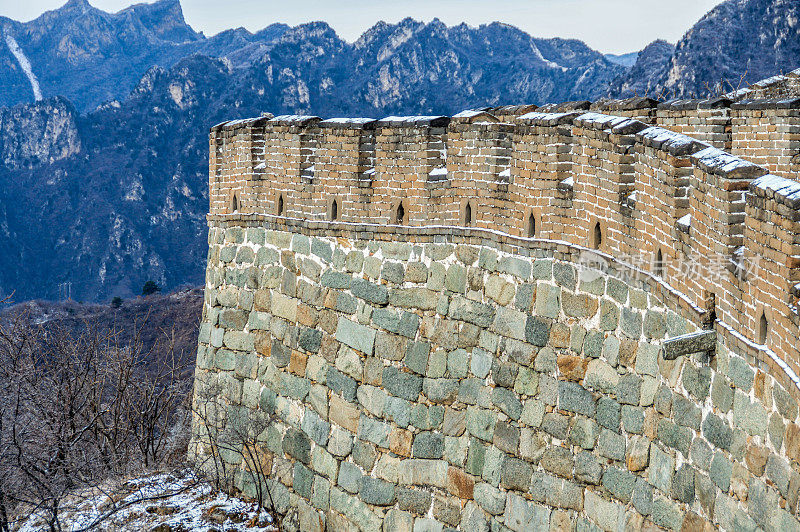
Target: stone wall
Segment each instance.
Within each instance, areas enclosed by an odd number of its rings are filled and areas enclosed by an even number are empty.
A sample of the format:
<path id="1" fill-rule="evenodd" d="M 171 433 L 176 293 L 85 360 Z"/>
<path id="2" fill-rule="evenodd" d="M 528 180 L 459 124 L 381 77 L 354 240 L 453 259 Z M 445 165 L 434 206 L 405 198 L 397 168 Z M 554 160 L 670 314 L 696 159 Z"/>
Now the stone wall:
<path id="1" fill-rule="evenodd" d="M 706 310 L 658 276 L 633 268 L 613 256 L 563 241 L 516 237 L 488 228 L 420 227 L 296 219 L 246 213 L 211 215 L 206 294 L 197 363 L 197 387 L 222 385 L 230 416 L 261 410 L 276 417 L 261 439 L 262 461 L 270 472 L 269 486 L 279 511 L 301 530 L 636 530 L 655 526 L 670 530 L 795 530 L 800 479 L 797 387 L 774 379 L 775 370 L 719 325 L 712 349 L 664 360 L 666 340 L 701 330 Z M 773 213 L 768 198 L 753 191 L 752 209 Z M 240 473 L 237 488 L 252 496 L 255 487 Z"/>

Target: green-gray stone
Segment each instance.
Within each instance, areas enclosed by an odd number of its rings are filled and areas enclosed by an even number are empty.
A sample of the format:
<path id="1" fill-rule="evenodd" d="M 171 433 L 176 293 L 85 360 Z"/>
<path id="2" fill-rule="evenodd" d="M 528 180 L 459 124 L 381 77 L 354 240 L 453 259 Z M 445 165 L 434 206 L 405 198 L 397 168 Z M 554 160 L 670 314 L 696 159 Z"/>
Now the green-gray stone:
<path id="1" fill-rule="evenodd" d="M 358 430 L 358 437 L 363 440 L 373 443 L 379 447 L 388 448 L 389 446 L 388 436 L 391 430 L 390 425 L 362 414 L 359 421 Z"/>
<path id="2" fill-rule="evenodd" d="M 477 476 L 481 476 L 483 472 L 485 462 L 486 446 L 477 439 L 473 438 L 470 438 L 470 442 L 465 469 L 469 473 Z"/>
<path id="3" fill-rule="evenodd" d="M 536 295 L 535 308 L 537 316 L 553 318 L 554 319 L 559 316 L 560 308 L 560 298 L 561 288 L 544 283 L 539 283 L 536 290 Z"/>
<path id="4" fill-rule="evenodd" d="M 284 436 L 283 441 L 283 451 L 292 457 L 307 465 L 310 463 L 310 453 L 311 449 L 309 436 L 302 431 L 296 428 L 290 427 Z"/>
<path id="5" fill-rule="evenodd" d="M 775 383 L 773 390 L 773 395 L 775 402 L 775 404 L 780 414 L 786 419 L 793 422 L 796 418 L 798 413 L 798 405 L 796 400 L 787 392 L 783 388 L 780 384 Z"/>
<path id="6" fill-rule="evenodd" d="M 661 339 L 666 335 L 666 324 L 664 316 L 661 312 L 651 310 L 647 310 L 645 314 L 643 326 L 644 335 L 648 338 Z"/>
<path id="7" fill-rule="evenodd" d="M 568 435 L 570 418 L 551 411 L 550 413 L 545 414 L 540 428 L 545 432 L 561 440 L 566 440 Z"/>
<path id="8" fill-rule="evenodd" d="M 312 471 L 299 462 L 295 462 L 294 469 L 293 488 L 300 496 L 310 499 L 311 497 L 314 474 Z"/>
<path id="9" fill-rule="evenodd" d="M 653 502 L 652 509 L 652 519 L 655 524 L 664 528 L 672 530 L 676 532 L 680 530 L 683 522 L 684 514 L 679 505 L 663 497 L 656 497 Z"/>
<path id="10" fill-rule="evenodd" d="M 394 262 L 387 262 L 384 263 L 381 274 L 382 279 L 394 284 L 398 285 L 402 284 L 405 276 L 404 268 L 402 263 Z"/>
<path id="11" fill-rule="evenodd" d="M 518 285 L 514 304 L 516 308 L 525 312 L 530 311 L 533 301 L 534 292 L 538 291 L 534 285 L 529 283 Z"/>
<path id="12" fill-rule="evenodd" d="M 576 445 L 584 449 L 589 450 L 594 449 L 600 429 L 599 425 L 592 419 L 581 417 L 576 417 L 573 427 L 569 434 L 568 441 L 571 445 Z"/>
<path id="13" fill-rule="evenodd" d="M 611 301 L 603 298 L 600 305 L 600 328 L 605 331 L 612 331 L 616 329 L 619 323 L 620 313 L 619 307 Z"/>
<path id="14" fill-rule="evenodd" d="M 324 241 L 317 238 L 313 238 L 311 242 L 311 253 L 317 256 L 329 263 L 332 259 L 332 247 L 330 243 Z"/>
<path id="15" fill-rule="evenodd" d="M 782 418 L 779 413 L 773 413 L 770 417 L 767 430 L 769 437 L 776 449 L 780 449 L 782 445 L 784 433 L 786 428 Z"/>
<path id="16" fill-rule="evenodd" d="M 643 515 L 647 515 L 652 511 L 653 493 L 653 486 L 642 478 L 637 478 L 631 498 L 631 502 L 636 510 L 638 512 Z"/>
<path id="17" fill-rule="evenodd" d="M 632 494 L 637 477 L 628 471 L 620 469 L 616 467 L 608 467 L 603 474 L 602 479 L 602 483 L 613 496 L 624 503 L 630 502 Z"/>
<path id="18" fill-rule="evenodd" d="M 604 341 L 603 333 L 599 331 L 588 331 L 584 340 L 583 347 L 583 353 L 587 356 L 593 358 L 597 358 L 602 354 Z"/>
<path id="19" fill-rule="evenodd" d="M 342 395 L 343 399 L 349 402 L 355 402 L 357 384 L 355 380 L 341 372 L 332 366 L 330 366 L 327 371 L 326 380 L 327 386 L 333 391 Z"/>
<path id="20" fill-rule="evenodd" d="M 693 468 L 687 464 L 683 464 L 675 474 L 672 481 L 672 497 L 687 504 L 691 504 L 694 500 L 695 495 L 694 484 L 695 473 Z"/>
<path id="21" fill-rule="evenodd" d="M 448 353 L 447 359 L 447 370 L 450 377 L 458 379 L 465 378 L 468 372 L 468 358 L 469 354 L 463 349 L 458 349 Z"/>
<path id="22" fill-rule="evenodd" d="M 389 303 L 394 306 L 406 308 L 418 308 L 416 309 L 431 311 L 436 309 L 439 299 L 439 293 L 425 288 L 414 287 L 412 288 L 399 288 L 390 290 L 389 297 Z"/>
<path id="23" fill-rule="evenodd" d="M 671 489 L 672 477 L 675 470 L 674 465 L 674 459 L 668 454 L 664 452 L 656 445 L 651 445 L 648 477 L 648 481 L 665 493 L 669 493 Z"/>
<path id="24" fill-rule="evenodd" d="M 483 379 L 487 377 L 491 369 L 492 359 L 492 355 L 484 350 L 476 347 L 472 352 L 470 363 L 470 371 L 478 378 Z"/>
<path id="25" fill-rule="evenodd" d="M 521 258 L 510 256 L 504 256 L 498 261 L 497 270 L 514 276 L 524 280 L 530 279 L 531 274 L 531 265 L 529 261 Z"/>
<path id="26" fill-rule="evenodd" d="M 488 442 L 492 442 L 494 434 L 494 430 L 497 419 L 495 414 L 488 410 L 480 409 L 473 407 L 467 408 L 466 425 L 468 433 L 473 436 Z"/>
<path id="27" fill-rule="evenodd" d="M 361 470 L 354 463 L 342 461 L 340 467 L 338 477 L 338 485 L 344 489 L 351 493 L 358 493 L 362 476 Z"/>
<path id="28" fill-rule="evenodd" d="M 768 425 L 768 419 L 766 411 L 759 403 L 751 402 L 749 398 L 738 391 L 734 397 L 733 418 L 734 425 L 745 430 L 752 435 L 758 435 L 765 436 Z"/>
<path id="29" fill-rule="evenodd" d="M 412 457 L 426 459 L 441 459 L 444 452 L 444 437 L 441 433 L 435 432 L 420 432 L 414 439 L 412 449 Z"/>
<path id="30" fill-rule="evenodd" d="M 528 315 L 525 327 L 525 340 L 533 345 L 542 347 L 546 345 L 549 339 L 550 333 L 550 325 L 545 321 L 537 317 Z"/>
<path id="31" fill-rule="evenodd" d="M 320 349 L 322 337 L 322 331 L 315 329 L 302 327 L 298 337 L 298 346 L 302 349 L 316 354 Z"/>
<path id="32" fill-rule="evenodd" d="M 419 316 L 413 313 L 402 311 L 399 313 L 394 310 L 383 308 L 375 308 L 372 314 L 372 319 L 376 326 L 380 327 L 394 333 L 410 338 L 415 338 L 419 325 Z"/>
<path id="33" fill-rule="evenodd" d="M 628 296 L 628 285 L 618 279 L 611 277 L 609 277 L 607 281 L 606 293 L 611 297 L 621 304 L 626 303 Z"/>
<path id="34" fill-rule="evenodd" d="M 360 278 L 353 279 L 350 289 L 353 295 L 370 303 L 378 305 L 384 305 L 388 303 L 388 289 L 384 286 L 375 284 Z"/>
<path id="35" fill-rule="evenodd" d="M 599 455 L 618 461 L 625 461 L 626 443 L 625 436 L 607 429 L 603 429 L 600 434 L 597 445 Z"/>
<path id="36" fill-rule="evenodd" d="M 301 426 L 302 430 L 314 441 L 321 446 L 327 445 L 331 425 L 322 419 L 312 409 L 306 409 Z"/>
<path id="37" fill-rule="evenodd" d="M 538 259 L 533 262 L 532 270 L 533 278 L 539 280 L 551 280 L 553 276 L 553 263 L 552 259 Z"/>
<path id="38" fill-rule="evenodd" d="M 692 433 L 690 429 L 686 427 L 681 427 L 670 421 L 662 418 L 658 423 L 658 439 L 666 445 L 682 452 L 684 456 L 688 457 L 690 447 L 692 438 Z"/>
<path id="39" fill-rule="evenodd" d="M 411 403 L 405 400 L 392 396 L 388 396 L 384 405 L 384 412 L 388 419 L 392 420 L 400 427 L 405 428 L 410 424 L 411 408 Z"/>
<path id="40" fill-rule="evenodd" d="M 703 434 L 708 441 L 720 449 L 725 450 L 729 450 L 732 442 L 733 432 L 722 419 L 712 414 L 708 414 L 702 426 Z"/>
<path id="41" fill-rule="evenodd" d="M 639 339 L 642 334 L 642 315 L 626 307 L 623 307 L 620 322 L 620 326 L 622 334 L 633 339 Z"/>
<path id="42" fill-rule="evenodd" d="M 407 346 L 406 353 L 404 357 L 404 362 L 409 369 L 421 375 L 425 375 L 427 371 L 428 359 L 430 352 L 430 345 L 426 342 L 409 342 Z"/>
<path id="43" fill-rule="evenodd" d="M 421 404 L 418 404 L 412 407 L 411 414 L 411 424 L 420 430 L 437 430 L 441 429 L 444 417 L 444 407 L 440 405 L 433 405 L 429 407 Z"/>
<path id="44" fill-rule="evenodd" d="M 602 466 L 598 463 L 598 459 L 592 454 L 586 451 L 580 451 L 575 458 L 575 476 L 577 480 L 590 484 L 600 484 L 602 472 L 603 471 Z"/>
<path id="45" fill-rule="evenodd" d="M 727 493 L 729 489 L 732 472 L 732 464 L 722 453 L 716 452 L 709 466 L 709 474 L 712 481 L 721 489 L 723 493 Z"/>
<path id="46" fill-rule="evenodd" d="M 708 397 L 711 380 L 712 371 L 710 367 L 705 366 L 701 368 L 697 368 L 692 364 L 687 362 L 684 366 L 682 382 L 687 391 L 697 399 L 702 402 Z"/>
<path id="47" fill-rule="evenodd" d="M 401 371 L 397 368 L 393 366 L 384 368 L 382 381 L 384 388 L 391 394 L 397 397 L 411 401 L 416 401 L 422 388 L 422 377 Z"/>
<path id="48" fill-rule="evenodd" d="M 714 406 L 724 413 L 727 413 L 732 407 L 733 403 L 734 391 L 725 377 L 719 374 L 715 374 L 712 384 L 711 391 L 711 395 Z"/>
<path id="49" fill-rule="evenodd" d="M 375 339 L 376 331 L 369 327 L 354 322 L 343 317 L 339 317 L 336 335 L 336 339 L 356 350 L 365 353 L 367 356 L 372 354 Z"/>
<path id="50" fill-rule="evenodd" d="M 696 406 L 694 402 L 690 401 L 679 395 L 675 395 L 673 402 L 673 417 L 676 423 L 683 426 L 691 428 L 699 432 L 702 418 L 702 411 Z"/>
<path id="51" fill-rule="evenodd" d="M 575 267 L 570 264 L 561 262 L 553 262 L 553 275 L 554 279 L 558 285 L 574 292 L 577 284 L 577 277 Z"/>
<path id="52" fill-rule="evenodd" d="M 480 327 L 488 327 L 494 320 L 495 311 L 493 307 L 489 305 L 472 301 L 462 297 L 458 296 L 452 299 L 449 306 L 448 315 L 454 319 L 471 323 Z"/>
<path id="53" fill-rule="evenodd" d="M 632 405 L 638 405 L 640 401 L 642 378 L 634 374 L 626 374 L 620 378 L 616 388 L 617 399 L 621 404 Z"/>
<path id="54" fill-rule="evenodd" d="M 423 390 L 428 400 L 435 404 L 450 404 L 457 398 L 459 387 L 459 381 L 456 379 L 437 379 L 425 378 L 423 386 Z"/>
<path id="55" fill-rule="evenodd" d="M 362 476 L 359 480 L 359 496 L 365 503 L 380 506 L 389 506 L 393 505 L 396 499 L 395 486 L 392 484 L 383 480 L 366 476 Z"/>
<path id="56" fill-rule="evenodd" d="M 622 407 L 621 413 L 622 427 L 627 432 L 635 434 L 640 434 L 643 432 L 645 415 L 643 408 L 626 405 Z"/>
<path id="57" fill-rule="evenodd" d="M 736 387 L 741 389 L 743 392 L 748 393 L 752 387 L 754 379 L 754 371 L 747 362 L 747 361 L 740 357 L 734 356 L 729 357 L 728 376 Z"/>
<path id="58" fill-rule="evenodd" d="M 522 405 L 518 397 L 513 391 L 500 387 L 495 387 L 492 393 L 492 403 L 497 406 L 511 418 L 515 420 L 519 419 L 522 412 Z"/>
<path id="59" fill-rule="evenodd" d="M 500 471 L 501 485 L 507 489 L 514 489 L 523 491 L 527 491 L 530 485 L 533 470 L 530 464 L 517 458 L 507 457 L 503 460 Z"/>
<path id="60" fill-rule="evenodd" d="M 596 412 L 596 406 L 594 398 L 590 392 L 577 383 L 566 381 L 559 381 L 558 386 L 558 394 L 559 408 L 568 411 L 584 415 L 588 417 L 594 417 Z"/>
<path id="61" fill-rule="evenodd" d="M 445 288 L 451 292 L 460 293 L 464 293 L 466 290 L 466 276 L 467 270 L 461 264 L 452 264 L 447 270 L 445 281 Z"/>

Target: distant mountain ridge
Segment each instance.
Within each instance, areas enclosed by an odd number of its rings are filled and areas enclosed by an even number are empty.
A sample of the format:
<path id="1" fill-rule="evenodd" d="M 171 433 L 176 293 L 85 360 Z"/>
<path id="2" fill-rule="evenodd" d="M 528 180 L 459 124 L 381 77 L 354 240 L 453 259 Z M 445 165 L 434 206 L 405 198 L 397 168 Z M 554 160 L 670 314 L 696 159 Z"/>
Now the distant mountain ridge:
<path id="1" fill-rule="evenodd" d="M 70 0 L 64 5 L 25 24 L 0 16 L 0 80 L 0 106 L 28 103 L 32 98 L 31 83 L 5 40 L 11 36 L 32 65 L 43 96 L 64 96 L 81 111 L 89 111 L 105 101 L 125 98 L 148 68 L 154 65 L 169 67 L 184 57 L 197 53 L 212 56 L 229 56 L 236 66 L 248 64 L 260 50 L 267 47 L 290 27 L 284 24 L 274 24 L 255 34 L 243 29 L 231 30 L 208 38 L 192 29 L 185 21 L 179 0 L 160 0 L 151 4 L 136 4 L 117 13 L 107 13 L 90 5 L 87 0 Z"/>
<path id="2" fill-rule="evenodd" d="M 692 27 L 669 53 L 665 43 L 657 41 L 644 50 L 635 66 L 609 87 L 609 95 L 617 97 L 631 95 L 636 92 L 649 91 L 651 96 L 660 94 L 668 98 L 706 97 L 746 87 L 750 83 L 800 67 L 800 3 L 796 0 L 726 0 L 714 8 Z"/>

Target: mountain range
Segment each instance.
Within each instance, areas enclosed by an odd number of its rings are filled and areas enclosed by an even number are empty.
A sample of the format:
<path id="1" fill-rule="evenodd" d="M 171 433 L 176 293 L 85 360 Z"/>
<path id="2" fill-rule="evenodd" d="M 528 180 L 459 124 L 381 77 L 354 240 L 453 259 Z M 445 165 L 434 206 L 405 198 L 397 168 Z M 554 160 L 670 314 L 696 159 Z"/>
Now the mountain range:
<path id="1" fill-rule="evenodd" d="M 94 8 L 85 0 L 74 0 L 25 24 L 0 17 L 0 213 L 0 295 L 14 292 L 16 301 L 36 298 L 98 301 L 137 294 L 147 279 L 166 287 L 201 284 L 206 256 L 205 217 L 207 210 L 207 129 L 214 123 L 268 112 L 380 117 L 392 114 L 451 114 L 467 108 L 515 103 L 542 103 L 649 93 L 687 94 L 704 86 L 702 82 L 744 71 L 753 78 L 797 66 L 796 5 L 782 0 L 729 0 L 707 15 L 675 46 L 658 40 L 639 53 L 608 57 L 576 40 L 535 38 L 508 24 L 449 27 L 437 20 L 425 24 L 408 18 L 396 24 L 377 23 L 352 44 L 343 40 L 323 21 L 292 27 L 275 23 L 254 34 L 240 27 L 208 38 L 186 24 L 178 0 L 165 0 L 134 6 L 113 14 Z M 730 44 L 745 34 L 751 37 L 744 46 Z M 725 29 L 734 20 L 741 27 Z"/>

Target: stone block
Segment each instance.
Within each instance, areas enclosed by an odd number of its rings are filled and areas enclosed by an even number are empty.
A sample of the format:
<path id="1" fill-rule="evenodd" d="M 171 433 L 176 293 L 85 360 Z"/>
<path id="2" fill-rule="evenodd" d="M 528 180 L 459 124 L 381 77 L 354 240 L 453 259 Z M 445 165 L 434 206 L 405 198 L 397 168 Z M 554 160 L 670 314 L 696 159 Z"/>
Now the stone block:
<path id="1" fill-rule="evenodd" d="M 570 450 L 563 447 L 555 446 L 551 446 L 545 450 L 540 461 L 540 465 L 547 471 L 555 475 L 566 478 L 572 478 L 574 459 Z"/>
<path id="2" fill-rule="evenodd" d="M 442 460 L 412 459 L 408 459 L 400 462 L 398 470 L 400 483 L 404 485 L 435 486 L 443 489 L 447 489 L 447 485 L 448 463 Z"/>
<path id="3" fill-rule="evenodd" d="M 661 450 L 658 445 L 651 445 L 650 452 L 650 463 L 648 475 L 648 481 L 659 489 L 665 493 L 670 493 L 672 482 L 672 477 L 675 470 L 675 460 L 667 453 Z"/>
<path id="4" fill-rule="evenodd" d="M 374 347 L 376 332 L 374 329 L 354 322 L 343 317 L 339 317 L 336 333 L 336 339 L 348 346 L 367 355 L 371 355 Z"/>
<path id="5" fill-rule="evenodd" d="M 584 381 L 584 385 L 588 388 L 604 393 L 613 394 L 615 391 L 620 379 L 619 374 L 607 363 L 601 359 L 593 359 L 588 366 Z"/>
<path id="6" fill-rule="evenodd" d="M 597 447 L 600 455 L 617 461 L 621 461 L 625 460 L 626 448 L 626 441 L 625 437 L 615 432 L 613 432 L 607 429 L 603 429 L 600 434 Z"/>
<path id="7" fill-rule="evenodd" d="M 431 506 L 432 497 L 429 492 L 408 488 L 400 487 L 397 491 L 398 506 L 400 510 L 410 512 L 417 515 L 426 515 Z"/>
<path id="8" fill-rule="evenodd" d="M 363 502 L 378 506 L 390 506 L 394 504 L 396 500 L 396 489 L 394 484 L 378 479 L 366 476 L 362 476 L 359 480 L 359 496 Z"/>
<path id="9" fill-rule="evenodd" d="M 419 376 L 404 372 L 393 366 L 389 366 L 384 369 L 382 379 L 384 388 L 391 394 L 397 397 L 410 401 L 416 401 L 422 389 L 423 379 Z"/>
<path id="10" fill-rule="evenodd" d="M 628 471 L 615 467 L 608 467 L 603 474 L 602 479 L 602 485 L 617 499 L 625 503 L 630 502 L 634 487 L 637 477 Z"/>
<path id="11" fill-rule="evenodd" d="M 559 381 L 558 386 L 558 400 L 560 409 L 584 415 L 588 417 L 594 417 L 596 413 L 596 406 L 594 398 L 591 393 L 578 383 L 572 382 Z"/>

